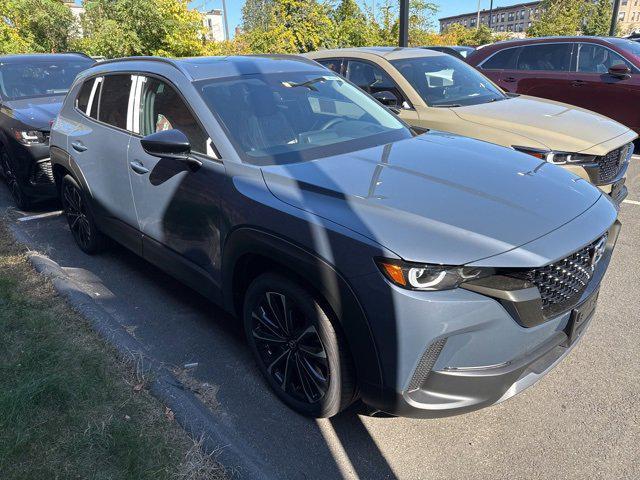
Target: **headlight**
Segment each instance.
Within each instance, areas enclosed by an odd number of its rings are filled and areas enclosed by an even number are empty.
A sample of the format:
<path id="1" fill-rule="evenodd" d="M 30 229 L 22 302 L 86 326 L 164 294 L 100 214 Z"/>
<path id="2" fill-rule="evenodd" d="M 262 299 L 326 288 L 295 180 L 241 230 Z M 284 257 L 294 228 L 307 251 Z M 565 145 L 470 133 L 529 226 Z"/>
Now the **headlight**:
<path id="1" fill-rule="evenodd" d="M 44 133 L 40 131 L 34 130 L 27 131 L 21 130 L 14 130 L 14 135 L 17 140 L 21 143 L 27 145 L 38 144 L 46 142 L 46 138 Z"/>
<path id="2" fill-rule="evenodd" d="M 551 163 L 562 165 L 567 164 L 589 164 L 594 162 L 595 156 L 591 155 L 587 155 L 565 152 L 559 152 L 543 150 L 514 146 L 513 148 L 518 151 L 531 155 Z"/>
<path id="3" fill-rule="evenodd" d="M 385 276 L 394 284 L 401 287 L 413 290 L 424 290 L 428 291 L 454 289 L 464 282 L 481 278 L 488 276 L 494 273 L 493 269 L 486 269 L 474 267 L 456 267 L 437 265 L 419 264 L 387 259 L 378 259 L 377 264 Z"/>

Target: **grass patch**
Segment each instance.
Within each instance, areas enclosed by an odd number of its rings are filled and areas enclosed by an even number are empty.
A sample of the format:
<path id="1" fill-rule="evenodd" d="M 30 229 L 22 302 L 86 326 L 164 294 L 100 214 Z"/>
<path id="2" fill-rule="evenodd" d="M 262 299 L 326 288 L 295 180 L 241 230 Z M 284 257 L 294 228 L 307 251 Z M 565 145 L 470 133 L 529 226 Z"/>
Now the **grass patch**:
<path id="1" fill-rule="evenodd" d="M 140 386 L 140 377 L 136 375 L 135 360 L 125 362 L 118 358 L 116 352 L 92 331 L 87 321 L 75 312 L 58 296 L 48 280 L 35 272 L 27 262 L 22 248 L 16 244 L 0 218 L 0 479 L 172 479 L 222 479 L 226 476 L 213 457 L 201 454 L 199 442 L 193 442 L 166 412 L 165 407 Z"/>

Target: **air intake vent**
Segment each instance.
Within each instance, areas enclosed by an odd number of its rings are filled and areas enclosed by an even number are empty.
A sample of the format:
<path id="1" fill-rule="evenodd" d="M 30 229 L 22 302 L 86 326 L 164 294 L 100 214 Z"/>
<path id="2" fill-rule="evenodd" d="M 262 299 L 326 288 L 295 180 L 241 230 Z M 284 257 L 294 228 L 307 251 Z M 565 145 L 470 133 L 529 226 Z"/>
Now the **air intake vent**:
<path id="1" fill-rule="evenodd" d="M 431 371 L 446 342 L 446 338 L 442 338 L 434 342 L 427 348 L 414 372 L 413 376 L 409 385 L 408 391 L 418 390 L 423 385 Z"/>

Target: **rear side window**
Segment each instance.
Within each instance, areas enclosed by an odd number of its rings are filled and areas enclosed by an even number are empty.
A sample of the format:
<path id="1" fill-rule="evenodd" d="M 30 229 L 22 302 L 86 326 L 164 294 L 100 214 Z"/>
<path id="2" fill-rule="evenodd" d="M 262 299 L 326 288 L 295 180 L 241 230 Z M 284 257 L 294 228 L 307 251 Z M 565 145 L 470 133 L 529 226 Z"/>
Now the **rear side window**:
<path id="1" fill-rule="evenodd" d="M 555 44 L 544 44 L 525 46 L 519 56 L 517 63 L 517 70 L 530 71 L 570 71 L 572 44 L 568 43 L 557 43 Z"/>
<path id="2" fill-rule="evenodd" d="M 81 112 L 85 113 L 87 112 L 87 108 L 89 104 L 89 100 L 94 81 L 94 79 L 91 79 L 84 82 L 76 98 L 76 105 L 75 103 L 76 108 L 80 110 Z"/>
<path id="3" fill-rule="evenodd" d="M 485 70 L 515 70 L 518 54 L 523 48 L 509 48 L 498 52 L 481 64 L 481 68 Z"/>
<path id="4" fill-rule="evenodd" d="M 131 75 L 124 75 L 118 74 L 116 75 L 109 75 L 104 77 L 100 98 L 100 102 L 98 116 L 98 120 L 108 124 L 125 130 L 127 126 L 127 117 L 128 105 L 132 81 Z"/>

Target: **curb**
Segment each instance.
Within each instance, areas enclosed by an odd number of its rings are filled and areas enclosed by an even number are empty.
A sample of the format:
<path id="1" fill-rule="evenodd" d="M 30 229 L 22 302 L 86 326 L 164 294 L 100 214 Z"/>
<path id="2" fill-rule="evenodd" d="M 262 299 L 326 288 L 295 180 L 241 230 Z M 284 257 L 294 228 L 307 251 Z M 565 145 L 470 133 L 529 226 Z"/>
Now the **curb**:
<path id="1" fill-rule="evenodd" d="M 275 480 L 279 478 L 240 437 L 215 419 L 207 407 L 200 402 L 193 392 L 187 390 L 168 368 L 154 358 L 147 355 L 146 348 L 132 336 L 101 306 L 93 298 L 80 288 L 58 263 L 43 255 L 30 252 L 26 255 L 29 262 L 37 272 L 49 277 L 56 291 L 68 301 L 76 311 L 88 319 L 93 329 L 110 344 L 114 346 L 121 356 L 126 358 L 136 354 L 145 356 L 145 373 L 151 373 L 153 379 L 149 386 L 150 393 L 173 411 L 175 419 L 191 438 L 197 440 L 202 439 L 202 448 L 207 454 L 214 453 L 216 460 L 222 464 L 233 479 L 250 480 L 256 479 Z M 22 236 L 12 227 L 11 232 L 17 237 Z"/>

